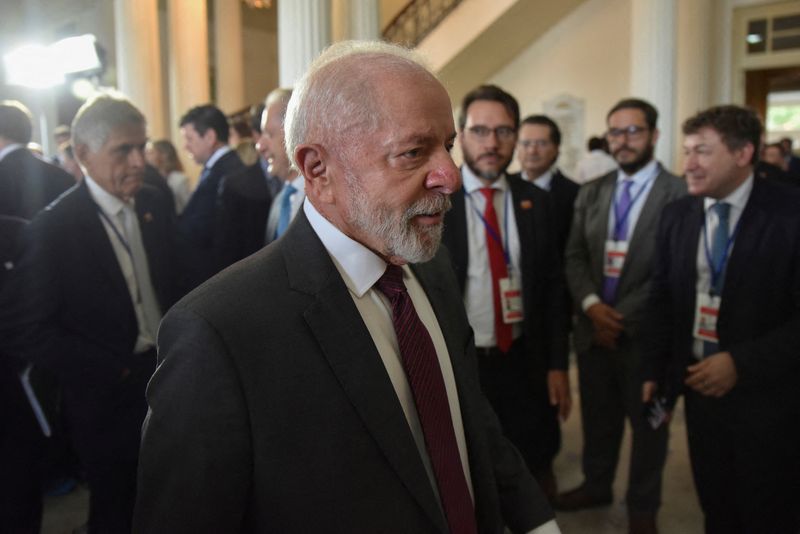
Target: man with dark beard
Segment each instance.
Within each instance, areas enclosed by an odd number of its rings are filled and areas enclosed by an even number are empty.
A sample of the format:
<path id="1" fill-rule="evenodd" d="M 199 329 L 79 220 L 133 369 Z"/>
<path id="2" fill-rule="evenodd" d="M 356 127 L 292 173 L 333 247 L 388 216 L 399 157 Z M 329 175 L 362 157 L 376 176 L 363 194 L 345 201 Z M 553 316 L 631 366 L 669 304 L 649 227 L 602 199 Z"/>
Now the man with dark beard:
<path id="1" fill-rule="evenodd" d="M 462 167 L 463 191 L 453 195 L 453 210 L 446 216 L 444 242 L 450 252 L 470 323 L 475 333 L 481 384 L 509 438 L 521 452 L 533 474 L 550 499 L 555 498 L 556 487 L 551 463 L 560 446 L 559 416 L 564 420 L 570 412 L 570 397 L 567 373 L 567 337 L 563 273 L 558 252 L 555 222 L 548 193 L 517 176 L 510 177 L 504 173 L 512 158 L 519 124 L 519 107 L 514 97 L 495 85 L 484 85 L 468 93 L 462 103 L 459 119 L 459 139 L 466 164 Z"/>
<path id="2" fill-rule="evenodd" d="M 653 429 L 643 417 L 636 337 L 651 283 L 655 235 L 660 212 L 666 203 L 686 194 L 686 187 L 682 180 L 666 171 L 652 156 L 659 133 L 656 127 L 658 113 L 652 105 L 640 99 L 625 99 L 614 106 L 607 116 L 609 148 L 620 169 L 582 186 L 576 200 L 572 225 L 565 256 L 567 282 L 574 301 L 580 308 L 574 331 L 574 344 L 578 357 L 584 447 L 583 458 L 584 484 L 559 496 L 555 506 L 566 511 L 611 504 L 612 488 L 626 416 L 630 421 L 633 433 L 629 483 L 626 499 L 631 534 L 657 532 L 655 518 L 660 502 L 661 480 L 668 436 L 665 424 Z"/>
<path id="3" fill-rule="evenodd" d="M 515 448 L 501 435 L 499 424 L 479 388 L 471 333 L 445 252 L 437 252 L 449 196 L 459 189 L 458 171 L 449 154 L 456 134 L 448 94 L 411 51 L 383 43 L 341 42 L 322 53 L 295 87 L 285 116 L 286 152 L 304 179 L 306 197 L 301 210 L 281 238 L 207 282 L 176 305 L 163 322 L 159 338 L 160 364 L 147 392 L 150 410 L 144 427 L 135 532 L 206 533 L 267 532 L 498 533 L 507 526 L 516 532 L 558 533 L 551 510 Z"/>

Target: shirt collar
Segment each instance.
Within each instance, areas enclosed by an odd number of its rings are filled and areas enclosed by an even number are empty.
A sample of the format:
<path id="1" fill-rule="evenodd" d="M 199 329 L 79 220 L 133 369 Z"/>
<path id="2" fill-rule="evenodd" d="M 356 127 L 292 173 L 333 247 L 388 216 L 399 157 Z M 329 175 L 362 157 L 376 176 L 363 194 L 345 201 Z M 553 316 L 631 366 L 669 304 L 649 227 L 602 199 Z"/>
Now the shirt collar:
<path id="1" fill-rule="evenodd" d="M 350 238 L 321 215 L 306 198 L 303 205 L 304 212 L 309 222 L 330 255 L 333 259 L 349 290 L 360 298 L 371 288 L 385 272 L 387 263 L 376 254 L 360 243 Z"/>
<path id="2" fill-rule="evenodd" d="M 88 175 L 84 177 L 91 196 L 95 202 L 105 214 L 111 217 L 116 217 L 123 208 L 125 204 L 123 201 L 111 194 L 104 189 L 95 181 Z M 133 199 L 130 204 L 133 205 Z"/>
<path id="3" fill-rule="evenodd" d="M 706 213 L 710 207 L 718 202 L 725 202 L 731 205 L 732 207 L 741 211 L 743 210 L 748 200 L 754 184 L 754 175 L 751 173 L 746 180 L 727 196 L 719 200 L 708 197 L 704 197 L 704 206 Z"/>
<path id="4" fill-rule="evenodd" d="M 467 165 L 462 165 L 461 169 L 462 179 L 462 185 L 465 192 L 470 195 L 476 191 L 483 188 L 488 187 L 504 191 L 508 188 L 505 172 L 497 179 L 491 185 L 487 186 L 479 179 Z"/>
<path id="5" fill-rule="evenodd" d="M 637 187 L 641 186 L 649 179 L 656 174 L 658 167 L 658 162 L 653 158 L 648 164 L 632 175 L 627 175 L 622 169 L 618 169 L 617 182 L 620 183 L 626 179 L 632 180 Z"/>
<path id="6" fill-rule="evenodd" d="M 232 150 L 228 145 L 224 145 L 216 150 L 206 162 L 204 166 L 207 169 L 211 169 L 215 165 L 218 160 L 226 154 Z"/>
<path id="7" fill-rule="evenodd" d="M 521 171 L 521 175 L 523 179 L 534 184 L 543 189 L 550 192 L 552 181 L 554 176 L 557 171 L 557 167 L 554 165 L 551 167 L 538 177 L 534 179 L 530 179 L 530 178 L 524 170 Z"/>
<path id="8" fill-rule="evenodd" d="M 10 153 L 17 149 L 26 148 L 21 144 L 16 143 L 12 143 L 7 145 L 2 149 L 0 151 L 0 162 Z"/>

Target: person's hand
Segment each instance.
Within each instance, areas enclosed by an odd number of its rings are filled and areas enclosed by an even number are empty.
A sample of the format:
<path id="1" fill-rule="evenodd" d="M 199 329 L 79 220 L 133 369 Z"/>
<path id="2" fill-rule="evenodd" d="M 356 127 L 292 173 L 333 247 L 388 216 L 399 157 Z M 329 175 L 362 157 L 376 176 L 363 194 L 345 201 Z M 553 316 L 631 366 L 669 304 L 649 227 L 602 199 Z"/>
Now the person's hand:
<path id="1" fill-rule="evenodd" d="M 738 380 L 738 376 L 735 364 L 729 352 L 720 352 L 707 357 L 698 363 L 687 367 L 688 375 L 685 381 L 686 385 L 703 395 L 715 397 L 721 397 L 728 393 L 736 384 Z"/>
<path id="2" fill-rule="evenodd" d="M 550 370 L 547 377 L 549 398 L 551 406 L 558 406 L 558 416 L 561 421 L 566 421 L 571 410 L 571 400 L 569 380 L 567 372 L 563 370 Z"/>
<path id="3" fill-rule="evenodd" d="M 647 403 L 653 400 L 657 389 L 657 383 L 654 381 L 645 381 L 642 386 L 642 402 Z"/>
<path id="4" fill-rule="evenodd" d="M 622 332 L 623 328 L 622 320 L 624 316 L 610 306 L 601 302 L 597 302 L 589 307 L 585 312 L 592 322 L 596 331 L 609 331 L 617 336 Z"/>
<path id="5" fill-rule="evenodd" d="M 615 350 L 618 347 L 616 342 L 619 335 L 619 333 L 615 333 L 610 330 L 599 330 L 595 329 L 592 334 L 592 338 L 595 345 L 611 350 Z"/>

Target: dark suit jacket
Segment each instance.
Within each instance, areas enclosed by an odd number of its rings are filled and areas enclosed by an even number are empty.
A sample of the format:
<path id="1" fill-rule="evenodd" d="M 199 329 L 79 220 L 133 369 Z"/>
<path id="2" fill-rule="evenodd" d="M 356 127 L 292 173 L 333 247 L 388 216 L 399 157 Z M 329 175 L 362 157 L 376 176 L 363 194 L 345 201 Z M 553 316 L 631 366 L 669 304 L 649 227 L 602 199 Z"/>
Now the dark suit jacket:
<path id="1" fill-rule="evenodd" d="M 236 152 L 232 150 L 219 159 L 210 170 L 209 174 L 196 188 L 178 219 L 178 234 L 180 241 L 179 255 L 182 262 L 181 270 L 184 276 L 183 284 L 186 290 L 191 289 L 204 281 L 221 269 L 220 259 L 222 255 L 217 246 L 216 235 L 216 223 L 220 205 L 219 201 L 225 177 L 242 171 L 245 167 Z"/>
<path id="2" fill-rule="evenodd" d="M 589 294 L 601 295 L 603 284 L 604 247 L 608 234 L 608 216 L 614 196 L 617 177 L 617 169 L 582 186 L 576 199 L 572 224 L 565 254 L 565 266 L 567 281 L 573 300 L 578 307 Z M 635 336 L 643 315 L 650 290 L 655 242 L 654 238 L 662 209 L 669 202 L 686 194 L 685 182 L 662 168 L 651 188 L 629 241 L 629 250 L 620 276 L 615 307 L 624 317 L 623 323 L 626 335 Z M 579 311 L 573 339 L 577 352 L 587 351 L 592 343 L 593 327 L 589 317 Z"/>
<path id="3" fill-rule="evenodd" d="M 771 409 L 780 410 L 788 406 L 797 406 L 796 382 L 800 372 L 800 244 L 800 193 L 794 188 L 755 178 L 752 192 L 741 218 L 738 233 L 727 265 L 718 324 L 720 350 L 730 352 L 737 368 L 738 383 L 728 395 L 734 399 L 763 394 L 776 400 Z M 643 340 L 645 379 L 657 380 L 672 401 L 682 392 L 686 366 L 695 361 L 692 355 L 692 330 L 695 312 L 698 244 L 704 219 L 703 198 L 685 197 L 667 206 L 664 210 L 658 233 L 655 271 Z"/>
<path id="4" fill-rule="evenodd" d="M 382 361 L 345 284 L 302 211 L 281 239 L 223 272 L 180 301 L 165 317 L 159 337 L 159 367 L 148 388 L 150 410 L 144 426 L 134 533 L 319 532 L 445 533 L 447 527 L 404 415 Z M 441 325 L 453 365 L 463 419 L 480 532 L 502 533 L 503 518 L 516 531 L 525 531 L 553 518 L 541 493 L 515 449 L 501 436 L 499 424 L 479 390 L 473 341 L 448 260 L 440 253 L 434 260 L 414 268 Z"/>
<path id="5" fill-rule="evenodd" d="M 531 371 L 542 372 L 551 369 L 566 369 L 568 365 L 568 354 L 563 273 L 558 255 L 551 202 L 547 193 L 517 176 L 508 176 L 508 179 L 520 241 L 520 266 L 522 278 L 524 317 L 523 330 L 529 351 L 534 357 L 531 362 Z M 453 207 L 446 215 L 443 242 L 450 252 L 462 296 L 465 288 L 469 257 L 466 216 L 467 205 L 463 189 L 451 196 Z"/>
<path id="6" fill-rule="evenodd" d="M 574 203 L 577 196 L 580 185 L 563 175 L 560 170 L 556 170 L 552 177 L 551 188 L 549 192 L 552 201 L 555 225 L 558 240 L 557 242 L 559 255 L 562 259 L 572 220 Z M 512 174 L 512 176 L 521 178 L 521 173 Z"/>
<path id="7" fill-rule="evenodd" d="M 64 170 L 40 159 L 23 147 L 12 151 L 0 161 L 0 214 L 19 217 L 30 220 L 42 209 L 64 192 L 75 184 L 74 178 Z"/>
<path id="8" fill-rule="evenodd" d="M 225 178 L 220 200 L 220 210 L 216 230 L 216 248 L 220 254 L 219 263 L 224 268 L 261 249 L 265 243 L 266 223 L 273 198 L 268 188 L 267 179 L 263 172 L 260 163 L 256 162 L 242 171 Z"/>
<path id="9" fill-rule="evenodd" d="M 127 286 L 105 229 L 85 183 L 81 183 L 39 214 L 27 229 L 22 256 L 2 299 L 1 326 L 15 347 L 14 354 L 21 354 L 25 359 L 53 370 L 64 383 L 76 387 L 91 387 L 99 381 L 117 379 L 124 368 L 123 359 L 132 354 L 138 333 L 136 318 Z M 174 300 L 171 254 L 172 211 L 167 200 L 154 189 L 144 185 L 135 199 L 143 243 L 147 252 L 152 282 L 162 308 L 166 310 Z"/>

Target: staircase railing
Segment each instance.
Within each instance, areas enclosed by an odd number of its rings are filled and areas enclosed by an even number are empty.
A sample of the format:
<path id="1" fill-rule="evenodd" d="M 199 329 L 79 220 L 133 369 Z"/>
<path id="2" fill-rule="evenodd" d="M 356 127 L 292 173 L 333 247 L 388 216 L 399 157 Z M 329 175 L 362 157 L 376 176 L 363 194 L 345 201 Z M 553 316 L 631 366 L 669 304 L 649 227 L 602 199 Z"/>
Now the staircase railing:
<path id="1" fill-rule="evenodd" d="M 384 40 L 412 47 L 416 46 L 463 0 L 413 0 L 388 24 L 383 33 Z"/>

